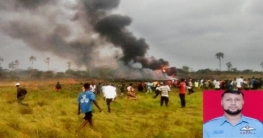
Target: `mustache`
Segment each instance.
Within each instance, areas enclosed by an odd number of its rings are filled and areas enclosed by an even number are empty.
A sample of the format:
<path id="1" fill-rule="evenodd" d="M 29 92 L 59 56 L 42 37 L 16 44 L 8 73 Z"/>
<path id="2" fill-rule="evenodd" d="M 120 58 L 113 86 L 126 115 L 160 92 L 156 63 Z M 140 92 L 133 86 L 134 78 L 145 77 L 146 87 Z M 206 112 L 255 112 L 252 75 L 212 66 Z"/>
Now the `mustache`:
<path id="1" fill-rule="evenodd" d="M 230 108 L 239 108 L 236 106 L 229 106 L 231 107 L 227 107 Z"/>

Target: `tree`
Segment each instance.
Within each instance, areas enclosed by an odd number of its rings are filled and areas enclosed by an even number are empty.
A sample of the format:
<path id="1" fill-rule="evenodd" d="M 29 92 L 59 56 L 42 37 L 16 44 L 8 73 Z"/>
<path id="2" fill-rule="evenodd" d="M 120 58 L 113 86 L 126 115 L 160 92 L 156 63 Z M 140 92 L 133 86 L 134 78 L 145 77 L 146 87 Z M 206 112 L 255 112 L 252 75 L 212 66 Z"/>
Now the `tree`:
<path id="1" fill-rule="evenodd" d="M 221 58 L 224 58 L 224 54 L 221 52 L 217 53 L 216 53 L 215 57 L 216 55 L 217 59 L 219 59 L 219 68 L 221 72 Z"/>
<path id="2" fill-rule="evenodd" d="M 16 69 L 17 67 L 18 69 L 19 61 L 18 60 L 15 60 L 14 64 Z"/>
<path id="3" fill-rule="evenodd" d="M 45 61 L 48 65 L 48 70 L 49 70 L 50 58 L 48 56 L 46 60 L 45 58 Z"/>
<path id="4" fill-rule="evenodd" d="M 15 68 L 15 64 L 16 63 L 13 62 L 9 63 L 9 67 L 10 69 L 14 69 Z"/>
<path id="5" fill-rule="evenodd" d="M 249 69 L 246 69 L 241 72 L 245 73 L 253 73 L 253 70 Z"/>
<path id="6" fill-rule="evenodd" d="M 29 59 L 31 61 L 32 65 L 32 69 L 33 69 L 33 65 L 35 60 L 36 60 L 36 57 L 34 56 L 30 56 Z"/>
<path id="7" fill-rule="evenodd" d="M 0 56 L 0 66 L 1 68 L 1 63 L 3 63 L 4 59 Z"/>
<path id="8" fill-rule="evenodd" d="M 263 67 L 263 61 L 260 65 Z"/>
<path id="9" fill-rule="evenodd" d="M 239 70 L 236 68 L 232 68 L 232 71 L 237 72 Z"/>
<path id="10" fill-rule="evenodd" d="M 187 66 L 183 66 L 182 69 L 184 72 L 189 72 L 190 68 Z"/>
<path id="11" fill-rule="evenodd" d="M 204 69 L 201 69 L 196 72 L 199 72 L 203 74 L 212 72 L 212 70 L 208 68 Z"/>
<path id="12" fill-rule="evenodd" d="M 68 66 L 68 70 L 72 69 L 71 68 L 71 62 L 67 62 Z"/>
<path id="13" fill-rule="evenodd" d="M 231 62 L 227 62 L 226 65 L 228 69 L 228 71 L 230 71 L 232 67 L 232 63 Z"/>

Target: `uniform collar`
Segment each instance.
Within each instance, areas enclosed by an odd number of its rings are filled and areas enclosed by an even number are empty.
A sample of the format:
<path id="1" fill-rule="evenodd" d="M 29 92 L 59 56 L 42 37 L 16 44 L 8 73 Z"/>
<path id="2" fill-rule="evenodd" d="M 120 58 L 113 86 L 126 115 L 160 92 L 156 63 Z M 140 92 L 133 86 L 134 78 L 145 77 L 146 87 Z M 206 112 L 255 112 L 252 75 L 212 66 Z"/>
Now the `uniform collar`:
<path id="1" fill-rule="evenodd" d="M 241 118 L 237 124 L 239 124 L 243 122 L 246 123 L 248 123 L 247 118 L 248 117 L 246 117 L 242 114 L 241 113 Z M 220 125 L 220 126 L 224 124 L 225 123 L 230 123 L 226 118 L 224 115 L 220 118 L 222 119 Z"/>

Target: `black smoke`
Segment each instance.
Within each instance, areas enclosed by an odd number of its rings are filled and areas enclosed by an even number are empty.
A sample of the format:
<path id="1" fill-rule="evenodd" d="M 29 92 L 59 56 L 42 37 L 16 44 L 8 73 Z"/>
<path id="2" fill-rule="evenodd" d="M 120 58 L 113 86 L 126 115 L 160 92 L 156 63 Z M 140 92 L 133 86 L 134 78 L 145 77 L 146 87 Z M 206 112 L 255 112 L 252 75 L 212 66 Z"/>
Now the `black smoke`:
<path id="1" fill-rule="evenodd" d="M 111 42 L 116 46 L 121 48 L 123 52 L 123 56 L 121 59 L 126 63 L 133 59 L 135 62 L 137 57 L 144 57 L 144 56 L 149 48 L 144 39 L 137 39 L 137 38 L 133 36 L 133 34 L 126 30 L 125 27 L 129 25 L 131 23 L 131 19 L 127 16 L 115 15 L 111 15 L 109 16 L 104 18 L 98 22 L 95 26 L 95 30 L 100 33 L 102 37 L 106 37 L 107 40 Z"/>
<path id="2" fill-rule="evenodd" d="M 121 48 L 123 52 L 123 57 L 120 59 L 122 60 L 126 63 L 127 63 L 132 60 L 136 62 L 137 62 L 141 63 L 143 68 L 149 68 L 155 70 L 161 69 L 165 66 L 169 66 L 169 62 L 162 59 L 157 60 L 153 59 L 149 61 L 149 59 L 145 57 L 145 53 L 146 55 L 148 48 L 149 50 L 149 45 L 146 43 L 144 38 L 141 38 L 137 39 L 131 32 L 126 29 L 127 28 L 125 27 L 130 25 L 132 21 L 130 17 L 114 14 L 115 15 L 110 15 L 103 18 L 97 22 L 94 26 L 95 30 L 100 33 L 101 36 L 106 38 L 109 42 L 113 43 L 116 47 L 120 47 Z"/>
<path id="3" fill-rule="evenodd" d="M 41 51 L 49 52 L 61 57 L 65 58 L 69 57 L 77 65 L 84 65 L 87 67 L 92 67 L 91 61 L 94 61 L 94 50 L 98 49 L 102 44 L 109 43 L 122 50 L 122 56 L 118 59 L 122 61 L 127 65 L 131 61 L 142 64 L 142 68 L 146 68 L 154 70 L 159 70 L 169 66 L 169 62 L 163 59 L 157 59 L 153 57 L 147 59 L 146 54 L 150 47 L 149 46 L 144 38 L 136 38 L 131 31 L 127 30 L 127 26 L 131 25 L 132 19 L 127 16 L 116 14 L 112 14 L 112 10 L 118 7 L 120 0 L 76 0 L 74 4 L 65 6 L 65 0 L 58 0 L 54 1 L 48 0 L 8 0 L 5 4 L 0 6 L 2 10 L 0 10 L 2 16 L 6 13 L 12 13 L 15 15 L 22 15 L 4 21 L 2 25 L 0 25 L 2 31 L 6 34 L 16 39 L 20 39 L 26 44 L 36 50 Z M 92 38 L 92 34 L 99 34 L 99 38 Z M 74 12 L 74 14 L 68 13 L 68 11 Z"/>
<path id="4" fill-rule="evenodd" d="M 174 67 L 168 67 L 170 68 L 165 68 L 165 71 L 168 76 L 176 76 L 177 74 L 176 68 Z"/>

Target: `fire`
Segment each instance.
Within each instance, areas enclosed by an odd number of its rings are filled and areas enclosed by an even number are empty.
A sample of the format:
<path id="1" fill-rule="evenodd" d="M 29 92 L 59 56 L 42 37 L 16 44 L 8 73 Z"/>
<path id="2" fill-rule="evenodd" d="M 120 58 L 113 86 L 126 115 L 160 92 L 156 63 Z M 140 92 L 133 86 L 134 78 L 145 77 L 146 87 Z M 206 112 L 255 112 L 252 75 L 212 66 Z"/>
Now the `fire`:
<path id="1" fill-rule="evenodd" d="M 174 67 L 168 67 L 166 66 L 161 69 L 162 73 L 164 73 L 168 75 L 169 76 L 175 76 L 177 72 L 176 73 L 176 68 Z"/>
<path id="2" fill-rule="evenodd" d="M 161 70 L 162 70 L 163 73 L 166 73 L 167 71 L 168 66 L 163 66 Z"/>

